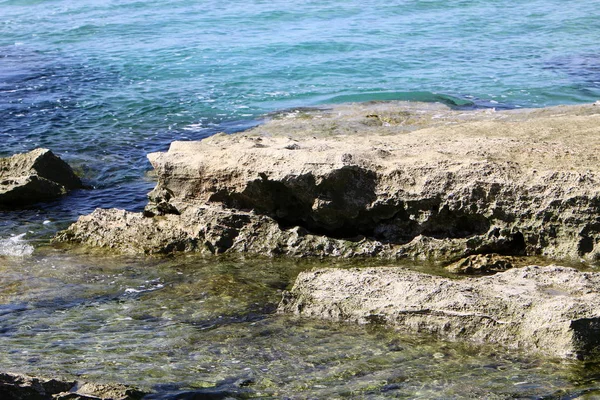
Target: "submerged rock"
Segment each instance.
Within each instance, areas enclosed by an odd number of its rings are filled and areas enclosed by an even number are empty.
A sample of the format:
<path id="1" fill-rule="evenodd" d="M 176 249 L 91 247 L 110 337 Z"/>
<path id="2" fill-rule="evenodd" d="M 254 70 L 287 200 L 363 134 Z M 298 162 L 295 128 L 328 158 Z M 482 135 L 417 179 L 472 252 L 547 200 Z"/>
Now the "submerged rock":
<path id="1" fill-rule="evenodd" d="M 140 400 L 146 393 L 131 387 L 119 384 L 111 384 L 79 383 L 75 381 L 61 380 L 27 376 L 22 374 L 0 373 L 0 398 L 3 400 Z"/>
<path id="2" fill-rule="evenodd" d="M 52 396 L 59 393 L 69 391 L 75 385 L 75 381 L 66 381 L 53 379 L 37 378 L 19 374 L 4 373 L 0 373 L 0 398 L 7 400 L 43 400 L 52 399 Z"/>
<path id="3" fill-rule="evenodd" d="M 528 266 L 485 277 L 453 280 L 400 268 L 332 269 L 321 269 L 300 273 L 291 292 L 285 293 L 278 311 L 339 321 L 386 324 L 411 333 L 429 333 L 450 339 L 494 343 L 556 357 L 583 359 L 596 356 L 600 353 L 600 274 L 579 272 L 575 269 L 555 266 L 542 267 Z"/>
<path id="4" fill-rule="evenodd" d="M 144 214 L 98 211 L 79 220 L 56 239 L 144 252 L 196 251 L 355 257 L 360 255 L 394 258 L 406 257 L 456 260 L 469 255 L 486 253 L 544 255 L 549 257 L 583 259 L 593 263 L 600 260 L 600 156 L 600 109 L 592 105 L 516 111 L 453 111 L 444 106 L 407 103 L 366 103 L 283 115 L 244 134 L 218 135 L 199 142 L 173 142 L 168 152 L 148 155 L 159 179 Z"/>
<path id="5" fill-rule="evenodd" d="M 121 384 L 106 384 L 90 383 L 84 383 L 78 384 L 68 392 L 63 392 L 56 395 L 53 400 L 139 400 L 145 397 L 148 394 L 136 388 Z"/>
<path id="6" fill-rule="evenodd" d="M 84 187 L 81 181 L 75 174 L 68 164 L 55 155 L 50 150 L 38 148 L 28 153 L 14 155 L 7 158 L 0 158 L 0 207 L 5 206 L 13 207 L 57 198 L 71 190 Z"/>

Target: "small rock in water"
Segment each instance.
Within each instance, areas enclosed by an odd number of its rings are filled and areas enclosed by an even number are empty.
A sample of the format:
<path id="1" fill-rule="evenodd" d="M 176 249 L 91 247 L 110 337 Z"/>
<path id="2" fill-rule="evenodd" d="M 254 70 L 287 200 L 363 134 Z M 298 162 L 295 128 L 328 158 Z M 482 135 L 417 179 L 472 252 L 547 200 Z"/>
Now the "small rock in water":
<path id="1" fill-rule="evenodd" d="M 39 148 L 27 153 L 14 155 L 7 158 L 0 158 L 0 206 L 15 207 L 58 198 L 73 189 L 84 188 L 83 184 L 68 164 L 48 150 Z"/>
<path id="2" fill-rule="evenodd" d="M 131 387 L 119 384 L 109 385 L 105 384 L 83 383 L 72 381 L 32 377 L 24 375 L 7 373 L 0 373 L 0 398 L 4 400 L 44 400 L 49 399 L 60 400 L 139 400 L 147 394 Z"/>
<path id="3" fill-rule="evenodd" d="M 428 333 L 455 340 L 495 343 L 555 357 L 584 360 L 600 356 L 600 273 L 582 272 L 572 268 L 553 266 L 540 267 L 531 265 L 488 276 L 456 280 L 430 275 L 398 267 L 357 268 L 351 269 L 324 268 L 300 273 L 292 289 L 281 301 L 278 311 L 311 317 L 368 324 L 372 315 L 379 315 L 389 325 L 409 333 Z M 444 357 L 444 353 L 435 353 L 434 358 Z"/>

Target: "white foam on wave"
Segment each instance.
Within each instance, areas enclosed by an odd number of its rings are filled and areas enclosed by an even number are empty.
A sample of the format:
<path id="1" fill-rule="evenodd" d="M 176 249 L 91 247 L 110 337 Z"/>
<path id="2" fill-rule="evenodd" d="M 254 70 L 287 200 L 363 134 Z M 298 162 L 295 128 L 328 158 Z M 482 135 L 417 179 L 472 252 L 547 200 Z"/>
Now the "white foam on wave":
<path id="1" fill-rule="evenodd" d="M 147 287 L 146 285 L 142 285 L 137 288 L 126 288 L 125 291 L 126 294 L 131 294 L 149 292 L 153 291 L 158 290 L 164 287 L 164 284 L 161 283 L 157 280 L 153 280 L 151 281 L 147 281 L 145 282 L 151 286 Z"/>
<path id="2" fill-rule="evenodd" d="M 23 239 L 25 233 L 13 236 L 9 238 L 4 239 L 0 239 L 0 256 L 8 256 L 19 257 L 28 256 L 33 253 L 34 249 L 27 241 Z"/>
<path id="3" fill-rule="evenodd" d="M 203 128 L 203 124 L 201 122 L 199 123 L 194 123 L 183 127 L 182 129 L 188 131 L 192 131 L 196 130 L 201 129 Z"/>

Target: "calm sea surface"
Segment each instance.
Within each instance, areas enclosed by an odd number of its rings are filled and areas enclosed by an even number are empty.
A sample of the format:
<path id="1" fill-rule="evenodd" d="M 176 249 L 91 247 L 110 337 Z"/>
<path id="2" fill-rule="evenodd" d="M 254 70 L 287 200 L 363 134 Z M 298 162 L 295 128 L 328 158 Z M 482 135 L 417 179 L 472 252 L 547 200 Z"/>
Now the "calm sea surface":
<path id="1" fill-rule="evenodd" d="M 172 140 L 198 140 L 220 131 L 234 133 L 256 125 L 264 114 L 281 109 L 354 101 L 385 100 L 440 101 L 455 107 L 532 107 L 593 102 L 600 99 L 600 1 L 414 0 L 262 1 L 0 0 L 0 157 L 45 146 L 67 160 L 95 190 L 80 191 L 58 201 L 0 215 L 0 370 L 63 373 L 97 379 L 125 381 L 167 392 L 216 386 L 236 397 L 355 398 L 403 397 L 414 398 L 524 397 L 529 398 L 592 398 L 599 387 L 594 365 L 566 365 L 483 348 L 471 348 L 419 338 L 399 337 L 393 332 L 287 320 L 272 314 L 281 292 L 308 263 L 266 260 L 141 260 L 67 253 L 44 246 L 54 232 L 97 207 L 117 207 L 140 211 L 153 184 L 145 154 L 166 149 Z"/>

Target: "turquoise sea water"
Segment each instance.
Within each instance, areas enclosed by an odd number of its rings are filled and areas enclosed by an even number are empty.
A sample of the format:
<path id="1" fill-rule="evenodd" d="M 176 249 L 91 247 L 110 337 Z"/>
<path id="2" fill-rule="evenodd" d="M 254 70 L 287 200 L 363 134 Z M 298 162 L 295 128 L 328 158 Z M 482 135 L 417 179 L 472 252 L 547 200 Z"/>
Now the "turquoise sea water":
<path id="1" fill-rule="evenodd" d="M 44 145 L 73 163 L 90 183 L 100 189 L 94 196 L 68 202 L 68 207 L 56 206 L 54 217 L 64 221 L 101 204 L 140 209 L 152 184 L 143 180 L 147 152 L 166 149 L 171 140 L 200 139 L 219 130 L 231 132 L 251 127 L 264 113 L 292 107 L 378 99 L 437 101 L 464 107 L 539 107 L 557 104 L 592 102 L 600 98 L 600 1 L 583 1 L 568 4 L 557 0 L 511 1 L 340 1 L 200 1 L 0 0 L 0 157 Z"/>
<path id="2" fill-rule="evenodd" d="M 483 349 L 467 350 L 454 345 L 393 337 L 393 333 L 289 322 L 271 314 L 281 291 L 302 267 L 267 263 L 268 274 L 239 271 L 258 267 L 257 261 L 162 263 L 157 261 L 70 256 L 53 249 L 36 250 L 57 230 L 98 206 L 141 210 L 154 183 L 145 154 L 166 149 L 172 140 L 198 140 L 219 131 L 235 132 L 257 125 L 266 113 L 288 108 L 367 100 L 440 101 L 455 107 L 532 107 L 593 102 L 600 99 L 600 1 L 414 0 L 258 1 L 0 0 L 0 157 L 46 146 L 71 163 L 94 189 L 76 192 L 58 201 L 17 211 L 0 211 L 0 367 L 36 372 L 53 371 L 168 388 L 193 388 L 225 382 L 227 389 L 250 373 L 258 388 L 237 395 L 268 393 L 275 399 L 305 391 L 318 398 L 373 397 L 433 398 L 468 398 L 500 393 L 499 398 L 574 398 L 599 391 L 597 368 L 580 365 L 570 366 Z"/>

